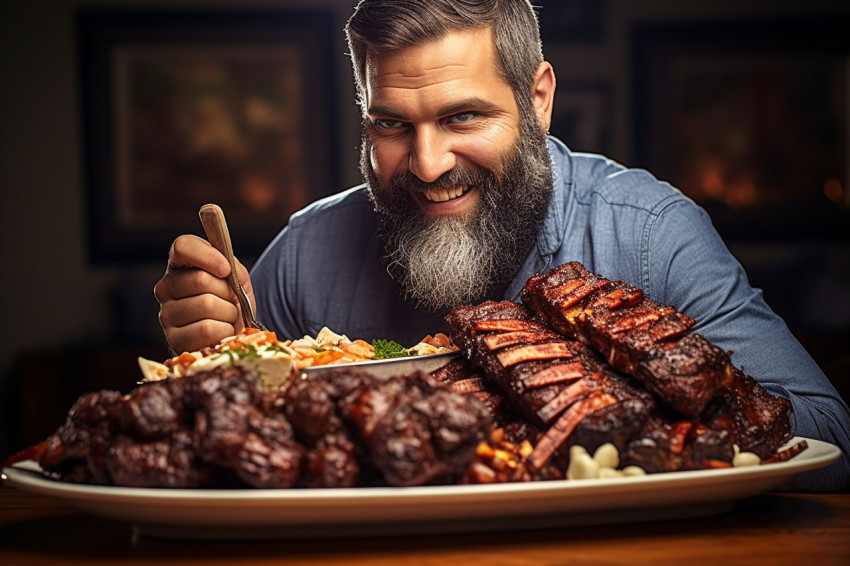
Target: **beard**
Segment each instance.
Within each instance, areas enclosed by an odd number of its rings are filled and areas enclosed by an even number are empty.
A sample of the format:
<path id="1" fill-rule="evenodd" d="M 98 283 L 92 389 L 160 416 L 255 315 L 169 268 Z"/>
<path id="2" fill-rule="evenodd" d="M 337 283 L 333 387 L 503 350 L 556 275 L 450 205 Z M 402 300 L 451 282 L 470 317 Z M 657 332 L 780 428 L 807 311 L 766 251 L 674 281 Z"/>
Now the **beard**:
<path id="1" fill-rule="evenodd" d="M 532 113 L 521 118 L 519 139 L 502 158 L 498 172 L 479 167 L 457 166 L 432 183 L 425 183 L 408 171 L 394 176 L 387 187 L 379 182 L 369 159 L 371 144 L 364 132 L 361 148 L 360 166 L 379 220 L 379 236 L 383 242 L 387 271 L 396 282 L 406 300 L 412 300 L 417 307 L 437 311 L 460 305 L 477 303 L 500 296 L 517 273 L 536 242 L 552 193 L 551 159 L 546 146 L 546 137 Z M 474 209 L 464 214 L 429 217 L 424 214 L 411 195 L 429 189 L 452 188 L 460 186 L 476 186 L 480 192 L 480 198 Z"/>

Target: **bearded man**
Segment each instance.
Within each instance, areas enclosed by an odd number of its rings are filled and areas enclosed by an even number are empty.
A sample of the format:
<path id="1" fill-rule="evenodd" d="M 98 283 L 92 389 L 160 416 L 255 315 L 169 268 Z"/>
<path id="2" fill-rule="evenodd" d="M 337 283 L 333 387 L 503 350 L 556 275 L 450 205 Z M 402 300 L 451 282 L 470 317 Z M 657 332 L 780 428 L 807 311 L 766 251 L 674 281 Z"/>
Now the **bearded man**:
<path id="1" fill-rule="evenodd" d="M 237 275 L 256 304 L 259 319 L 281 337 L 315 336 L 323 326 L 360 339 L 389 338 L 408 345 L 443 329 L 443 317 L 451 307 L 493 299 L 515 299 L 530 276 L 575 259 L 608 279 L 621 280 L 642 288 L 652 300 L 673 306 L 696 320 L 698 332 L 725 350 L 734 350 L 733 361 L 773 393 L 791 399 L 795 434 L 843 446 L 843 461 L 819 473 L 802 476 L 800 487 L 840 490 L 848 475 L 848 409 L 819 368 L 764 301 L 720 239 L 704 211 L 673 188 L 643 171 L 631 170 L 601 156 L 573 153 L 560 141 L 547 135 L 555 89 L 554 70 L 543 58 L 535 13 L 527 0 L 361 0 L 346 27 L 363 124 L 361 168 L 365 184 L 317 202 L 295 215 L 256 262 L 251 275 L 239 264 Z M 180 236 L 172 245 L 167 272 L 155 287 L 164 334 L 174 352 L 198 349 L 242 330 L 238 307 L 225 279 L 230 270 L 226 260 L 206 242 L 194 236 Z"/>

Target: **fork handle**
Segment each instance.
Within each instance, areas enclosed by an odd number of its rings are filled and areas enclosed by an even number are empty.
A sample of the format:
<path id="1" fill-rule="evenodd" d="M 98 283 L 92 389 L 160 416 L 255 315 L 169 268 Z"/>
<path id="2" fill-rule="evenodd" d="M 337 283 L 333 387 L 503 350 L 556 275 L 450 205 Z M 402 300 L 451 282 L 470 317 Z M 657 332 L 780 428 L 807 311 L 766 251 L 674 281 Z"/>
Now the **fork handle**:
<path id="1" fill-rule="evenodd" d="M 249 327 L 248 313 L 253 311 L 241 288 L 236 269 L 236 263 L 229 232 L 223 211 L 218 205 L 210 203 L 202 206 L 199 212 L 200 219 L 209 242 L 220 252 L 224 255 L 230 266 L 230 272 L 227 279 L 239 302 L 244 326 Z"/>

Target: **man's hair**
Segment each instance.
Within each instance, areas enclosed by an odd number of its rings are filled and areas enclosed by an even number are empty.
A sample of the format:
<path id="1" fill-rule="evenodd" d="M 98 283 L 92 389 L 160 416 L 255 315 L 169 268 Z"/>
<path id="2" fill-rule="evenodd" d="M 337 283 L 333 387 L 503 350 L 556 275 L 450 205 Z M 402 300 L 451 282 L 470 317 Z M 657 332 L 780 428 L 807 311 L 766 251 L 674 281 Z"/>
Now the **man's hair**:
<path id="1" fill-rule="evenodd" d="M 534 76 L 543 58 L 537 16 L 528 0 L 360 0 L 345 29 L 353 65 L 359 105 L 365 110 L 366 99 L 365 94 L 366 66 L 369 50 L 394 50 L 418 45 L 441 37 L 450 32 L 491 28 L 500 74 L 512 88 L 514 96 L 521 109 L 527 105 Z"/>

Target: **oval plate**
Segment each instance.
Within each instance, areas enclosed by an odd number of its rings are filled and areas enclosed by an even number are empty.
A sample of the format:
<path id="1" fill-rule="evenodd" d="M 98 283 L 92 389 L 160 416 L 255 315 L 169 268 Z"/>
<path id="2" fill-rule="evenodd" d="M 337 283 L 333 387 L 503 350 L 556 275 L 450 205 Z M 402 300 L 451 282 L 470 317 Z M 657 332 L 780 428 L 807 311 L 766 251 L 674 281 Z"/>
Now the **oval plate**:
<path id="1" fill-rule="evenodd" d="M 3 487 L 10 486 L 60 499 L 96 515 L 134 524 L 137 535 L 178 539 L 285 539 L 407 535 L 518 530 L 659 521 L 714 515 L 732 510 L 735 501 L 772 490 L 797 473 L 824 467 L 838 460 L 841 452 L 836 446 L 808 438 L 809 448 L 788 461 L 749 467 L 681 471 L 620 478 L 439 486 L 278 489 L 205 489 L 129 488 L 66 483 L 44 477 L 36 462 L 29 460 L 2 469 Z M 797 436 L 788 445 L 804 439 Z"/>
<path id="2" fill-rule="evenodd" d="M 418 371 L 429 373 L 441 367 L 458 355 L 457 351 L 443 353 L 377 360 L 373 360 L 343 364 L 317 366 L 303 369 L 301 374 L 307 377 L 318 373 L 351 368 L 367 371 L 375 377 L 384 378 L 409 374 Z"/>

